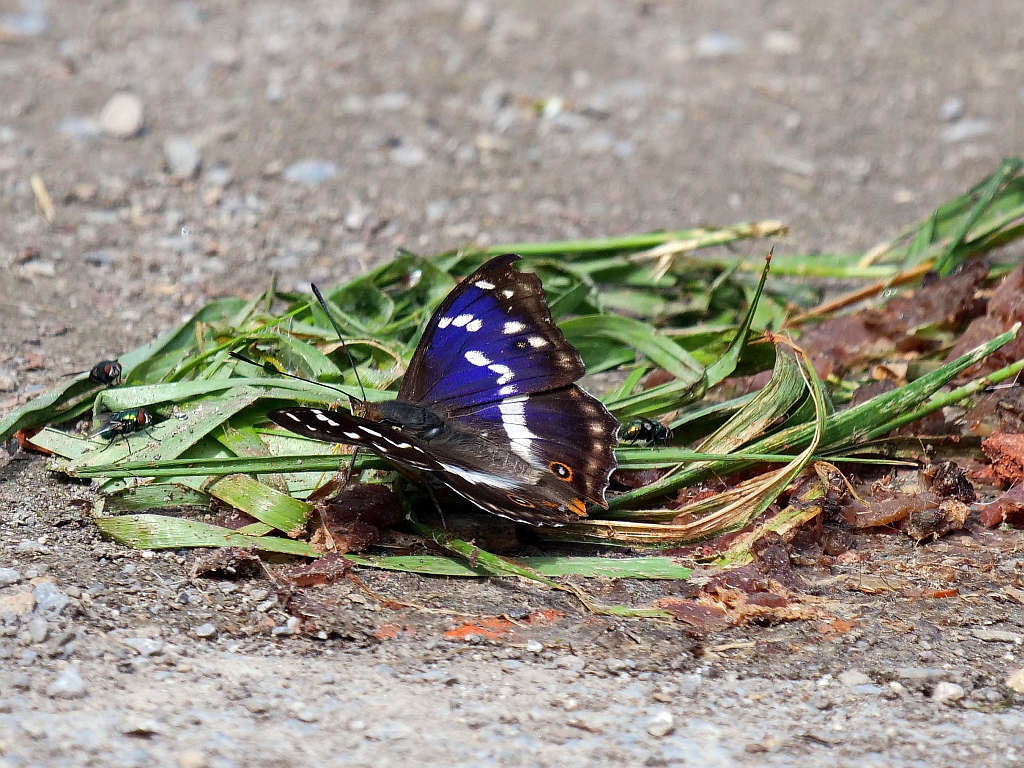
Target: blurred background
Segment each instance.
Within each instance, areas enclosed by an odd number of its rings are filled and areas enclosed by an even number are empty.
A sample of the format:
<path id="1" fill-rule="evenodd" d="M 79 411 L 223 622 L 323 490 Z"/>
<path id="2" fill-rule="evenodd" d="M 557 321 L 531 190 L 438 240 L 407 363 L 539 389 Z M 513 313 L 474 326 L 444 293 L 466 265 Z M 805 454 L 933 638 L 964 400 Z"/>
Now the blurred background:
<path id="1" fill-rule="evenodd" d="M 38 378 L 49 379 L 145 342 L 214 296 L 260 292 L 275 272 L 285 288 L 348 277 L 404 248 L 427 254 L 464 244 L 586 237 L 762 219 L 781 219 L 792 228 L 779 250 L 826 253 L 867 249 L 992 171 L 1001 156 L 1021 153 L 1024 134 L 1024 28 L 1015 0 L 983 4 L 892 2 L 584 2 L 221 2 L 115 0 L 67 3 L 5 0 L 0 6 L 0 360 L 30 349 L 41 356 Z M 751 244 L 741 255 L 762 258 L 761 244 Z M 11 391 L 9 365 L 0 386 Z"/>

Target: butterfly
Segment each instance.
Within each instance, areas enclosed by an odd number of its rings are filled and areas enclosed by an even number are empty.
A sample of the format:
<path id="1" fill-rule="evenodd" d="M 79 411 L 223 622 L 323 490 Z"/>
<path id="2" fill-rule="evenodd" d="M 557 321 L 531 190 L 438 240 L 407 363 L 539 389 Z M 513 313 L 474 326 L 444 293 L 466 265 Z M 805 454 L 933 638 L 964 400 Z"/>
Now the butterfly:
<path id="1" fill-rule="evenodd" d="M 539 277 L 512 267 L 522 257 L 508 253 L 491 259 L 451 291 L 427 324 L 394 400 L 378 402 L 353 401 L 353 414 L 310 407 L 288 407 L 267 414 L 272 422 L 302 436 L 367 448 L 415 476 L 439 483 L 489 512 L 524 524 L 558 526 L 586 516 L 588 501 L 607 508 L 604 494 L 616 462 L 613 451 L 619 424 L 599 401 L 574 384 L 585 373 L 584 361 L 553 322 Z"/>

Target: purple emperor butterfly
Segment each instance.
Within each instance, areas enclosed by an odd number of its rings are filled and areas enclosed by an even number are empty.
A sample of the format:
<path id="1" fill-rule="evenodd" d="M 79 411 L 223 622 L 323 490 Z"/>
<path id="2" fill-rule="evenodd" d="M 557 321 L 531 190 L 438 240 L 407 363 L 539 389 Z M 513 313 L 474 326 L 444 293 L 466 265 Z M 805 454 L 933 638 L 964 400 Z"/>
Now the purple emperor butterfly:
<path id="1" fill-rule="evenodd" d="M 522 257 L 510 253 L 489 260 L 448 295 L 426 327 L 395 400 L 354 403 L 356 415 L 307 407 L 284 408 L 268 414 L 271 421 L 293 432 L 319 440 L 344 443 L 367 448 L 426 481 L 436 480 L 488 512 L 526 524 L 558 526 L 585 516 L 587 501 L 607 507 L 604 494 L 616 462 L 613 451 L 619 424 L 599 401 L 574 384 L 585 372 L 583 360 L 552 321 L 540 280 L 534 274 L 519 272 L 512 265 Z"/>

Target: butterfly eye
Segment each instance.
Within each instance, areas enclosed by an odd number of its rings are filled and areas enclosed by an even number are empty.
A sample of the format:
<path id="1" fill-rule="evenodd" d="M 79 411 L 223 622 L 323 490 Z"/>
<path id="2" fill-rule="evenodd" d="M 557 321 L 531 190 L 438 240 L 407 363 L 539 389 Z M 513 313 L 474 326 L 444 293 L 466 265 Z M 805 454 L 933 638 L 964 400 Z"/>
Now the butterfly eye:
<path id="1" fill-rule="evenodd" d="M 535 505 L 529 501 L 513 494 L 508 494 L 507 497 L 510 501 L 519 506 L 530 508 L 535 508 Z"/>
<path id="2" fill-rule="evenodd" d="M 573 478 L 573 470 L 566 464 L 559 462 L 551 462 L 548 467 L 554 475 L 560 479 L 567 482 L 571 482 Z"/>

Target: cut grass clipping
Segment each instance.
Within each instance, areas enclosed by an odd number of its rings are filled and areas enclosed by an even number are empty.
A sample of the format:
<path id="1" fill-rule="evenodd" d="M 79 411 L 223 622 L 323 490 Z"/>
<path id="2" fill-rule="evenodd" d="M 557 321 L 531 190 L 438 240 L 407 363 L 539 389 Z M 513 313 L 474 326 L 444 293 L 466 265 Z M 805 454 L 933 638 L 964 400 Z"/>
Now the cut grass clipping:
<path id="1" fill-rule="evenodd" d="M 930 270 L 944 274 L 1024 235 L 1024 180 L 1021 160 L 1011 159 L 965 194 L 866 254 L 775 255 L 769 282 L 765 261 L 739 258 L 720 247 L 785 234 L 778 221 L 601 239 L 467 248 L 426 258 L 409 253 L 325 293 L 372 401 L 392 397 L 429 317 L 459 279 L 496 254 L 515 251 L 525 257 L 519 267 L 541 276 L 555 320 L 584 358 L 589 374 L 610 373 L 615 384 L 602 398 L 618 419 L 659 418 L 697 449 L 620 446 L 616 452 L 622 470 L 658 470 L 656 481 L 610 497 L 610 509 L 590 509 L 591 518 L 540 533 L 551 540 L 651 550 L 679 547 L 748 528 L 717 561 L 721 566 L 747 562 L 757 535 L 792 530 L 814 505 L 764 514 L 809 463 L 824 478 L 829 464 L 858 454 L 858 449 L 895 429 L 1020 372 L 1020 362 L 948 392 L 945 385 L 1015 336 L 1015 328 L 895 390 L 839 412 L 802 351 L 785 336 L 765 334 L 762 328 L 794 327 L 914 281 Z M 315 503 L 305 500 L 351 458 L 337 446 L 308 440 L 268 425 L 266 412 L 296 402 L 343 407 L 345 393 L 359 395 L 355 376 L 324 311 L 310 298 L 270 288 L 254 300 L 216 299 L 168 335 L 121 356 L 124 385 L 105 389 L 81 375 L 36 398 L 0 421 L 0 439 L 33 434 L 31 444 L 52 454 L 52 469 L 97 483 L 96 523 L 106 536 L 140 549 L 236 546 L 313 558 L 321 554 L 309 541 Z M 416 556 L 348 555 L 359 566 L 452 576 L 515 575 L 571 591 L 594 611 L 628 616 L 668 616 L 667 612 L 600 606 L 559 576 L 686 579 L 690 570 L 665 556 L 546 557 L 510 561 L 417 522 L 413 510 L 426 499 L 402 494 L 410 528 L 449 554 Z M 110 441 L 80 435 L 97 429 L 104 414 L 143 406 L 156 418 L 151 428 Z M 179 516 L 144 512 L 165 507 L 209 509 L 212 503 L 240 510 L 255 520 L 238 531 Z M 771 379 L 761 392 L 729 400 L 703 400 L 705 393 L 728 378 L 771 370 Z M 707 478 L 725 478 L 740 472 L 744 479 L 723 492 L 679 508 L 667 507 L 679 490 Z M 865 280 L 863 288 L 822 305 L 814 287 L 797 278 Z M 401 485 L 403 481 L 374 455 L 359 455 L 354 478 Z M 71 425 L 91 418 L 91 429 L 75 434 L 48 425 Z M 235 359 L 232 352 L 257 360 L 258 367 Z M 659 383 L 643 388 L 650 373 Z"/>

